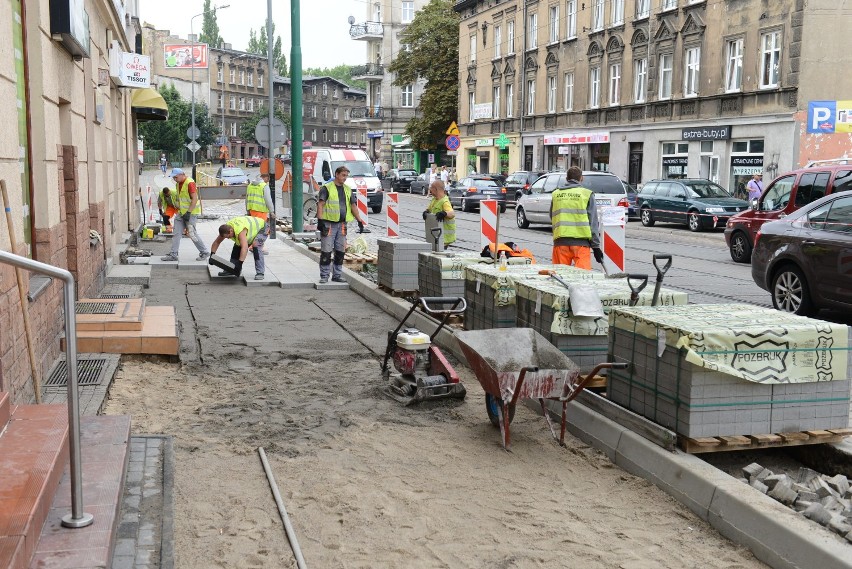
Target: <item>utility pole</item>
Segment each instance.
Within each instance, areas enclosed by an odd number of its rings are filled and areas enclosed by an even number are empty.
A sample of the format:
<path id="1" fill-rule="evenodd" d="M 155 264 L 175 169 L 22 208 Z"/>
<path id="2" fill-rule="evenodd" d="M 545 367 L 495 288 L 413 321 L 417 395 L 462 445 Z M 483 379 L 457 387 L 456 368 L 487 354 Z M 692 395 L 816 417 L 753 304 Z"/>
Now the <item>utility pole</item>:
<path id="1" fill-rule="evenodd" d="M 291 153 L 292 165 L 292 225 L 294 233 L 299 233 L 303 231 L 303 194 L 302 171 L 303 132 L 302 117 L 302 55 L 300 41 L 300 0 L 291 0 L 291 35 L 292 39 L 291 50 L 291 93 L 292 149 Z"/>
<path id="2" fill-rule="evenodd" d="M 272 0 L 267 0 L 267 5 L 268 15 L 267 19 L 268 67 L 268 76 L 267 87 L 269 91 L 268 102 L 268 137 L 267 160 L 269 176 L 269 182 L 270 194 L 272 198 L 273 208 L 270 224 L 271 237 L 275 240 L 276 223 L 274 218 L 278 216 L 276 209 L 277 201 L 275 191 L 276 162 L 274 156 L 273 143 L 274 97 L 274 78 L 275 68 L 273 58 Z"/>

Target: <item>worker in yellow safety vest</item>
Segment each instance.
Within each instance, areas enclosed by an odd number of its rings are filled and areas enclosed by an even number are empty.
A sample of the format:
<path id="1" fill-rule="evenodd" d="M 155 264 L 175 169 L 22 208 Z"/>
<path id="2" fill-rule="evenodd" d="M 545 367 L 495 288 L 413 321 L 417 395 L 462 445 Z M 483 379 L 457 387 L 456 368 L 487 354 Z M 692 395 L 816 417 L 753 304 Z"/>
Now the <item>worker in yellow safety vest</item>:
<path id="1" fill-rule="evenodd" d="M 220 244 L 226 239 L 231 239 L 234 243 L 229 260 L 235 267 L 234 273 L 220 272 L 218 276 L 240 276 L 243 264 L 250 249 L 253 253 L 256 271 L 255 280 L 264 280 L 265 262 L 263 255 L 255 244 L 256 239 L 265 227 L 265 223 L 261 218 L 250 216 L 241 216 L 231 219 L 219 227 L 219 234 L 210 249 L 215 254 Z"/>
<path id="2" fill-rule="evenodd" d="M 321 186 L 317 199 L 317 226 L 321 236 L 320 275 L 320 284 L 327 283 L 330 275 L 333 282 L 346 282 L 342 273 L 346 244 L 347 223 L 356 220 L 361 226 L 366 225 L 365 221 L 361 220 L 357 207 L 357 197 L 352 191 L 351 187 L 345 184 L 350 172 L 346 166 L 340 166 L 335 170 L 334 179 Z M 332 267 L 332 253 L 333 255 L 333 270 Z"/>
<path id="3" fill-rule="evenodd" d="M 432 198 L 423 214 L 423 219 L 426 220 L 429 214 L 434 214 L 437 220 L 443 222 L 443 239 L 445 248 L 449 246 L 456 241 L 456 227 L 455 214 L 452 206 L 446 193 L 446 188 L 444 183 L 439 179 L 432 182 L 429 187 L 429 191 Z"/>
<path id="4" fill-rule="evenodd" d="M 593 251 L 597 262 L 602 264 L 603 254 L 600 248 L 597 211 L 593 191 L 581 186 L 583 178 L 581 170 L 575 166 L 568 169 L 566 187 L 556 189 L 552 194 L 551 215 L 554 242 L 552 256 L 553 264 L 573 265 L 579 268 L 591 270 L 591 252 Z"/>
<path id="5" fill-rule="evenodd" d="M 180 242 L 185 228 L 188 235 L 200 253 L 196 261 L 202 261 L 208 258 L 210 254 L 196 230 L 197 217 L 201 211 L 201 204 L 195 182 L 192 178 L 187 177 L 183 170 L 179 168 L 173 168 L 171 174 L 176 184 L 177 199 L 176 197 L 177 214 L 174 219 L 174 226 L 171 252 L 162 258 L 163 261 L 178 261 L 178 254 Z"/>
<path id="6" fill-rule="evenodd" d="M 269 173 L 261 173 L 257 179 L 247 185 L 247 189 L 245 205 L 248 215 L 264 220 L 265 226 L 256 239 L 255 246 L 260 248 L 263 253 L 267 254 L 265 243 L 270 233 L 271 224 L 274 223 L 274 207 L 270 189 L 268 184 L 269 178 Z"/>

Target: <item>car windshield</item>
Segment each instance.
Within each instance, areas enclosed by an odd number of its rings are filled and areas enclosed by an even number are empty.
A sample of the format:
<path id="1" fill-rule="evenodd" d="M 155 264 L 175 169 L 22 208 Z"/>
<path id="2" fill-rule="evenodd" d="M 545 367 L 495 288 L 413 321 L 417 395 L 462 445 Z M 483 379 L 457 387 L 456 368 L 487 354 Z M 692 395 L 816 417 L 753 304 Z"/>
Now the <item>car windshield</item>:
<path id="1" fill-rule="evenodd" d="M 683 183 L 690 191 L 691 197 L 706 198 L 726 198 L 731 196 L 725 189 L 718 185 L 708 181 L 691 181 Z"/>
<path id="2" fill-rule="evenodd" d="M 527 183 L 527 178 L 528 174 L 525 172 L 517 172 L 519 173 L 514 173 L 509 176 L 506 181 L 507 184 L 522 184 L 522 185 Z"/>
<path id="3" fill-rule="evenodd" d="M 472 186 L 478 188 L 495 188 L 499 186 L 495 180 L 488 179 L 473 179 L 472 182 Z"/>
<path id="4" fill-rule="evenodd" d="M 350 173 L 349 172 L 350 177 L 356 176 L 363 177 L 376 177 L 375 168 L 370 162 L 364 161 L 351 161 L 351 162 L 335 161 L 331 162 L 331 171 L 335 172 L 339 166 L 344 166 L 349 169 Z"/>
<path id="5" fill-rule="evenodd" d="M 245 173 L 239 168 L 225 168 L 222 172 L 223 177 L 227 176 L 228 177 L 245 176 Z"/>
<path id="6" fill-rule="evenodd" d="M 400 175 L 398 176 L 415 176 L 417 175 L 416 171 L 412 170 L 399 170 L 398 174 Z"/>
<path id="7" fill-rule="evenodd" d="M 620 179 L 611 175 L 584 175 L 581 185 L 589 189 L 598 194 L 624 194 L 625 190 Z"/>

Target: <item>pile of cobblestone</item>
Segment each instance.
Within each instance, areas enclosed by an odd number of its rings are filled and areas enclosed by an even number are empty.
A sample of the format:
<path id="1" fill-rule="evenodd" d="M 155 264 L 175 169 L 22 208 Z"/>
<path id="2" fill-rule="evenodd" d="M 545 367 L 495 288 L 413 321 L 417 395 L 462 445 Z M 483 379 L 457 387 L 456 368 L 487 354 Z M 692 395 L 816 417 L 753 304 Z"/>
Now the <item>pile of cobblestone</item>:
<path id="1" fill-rule="evenodd" d="M 807 518 L 844 537 L 852 544 L 852 489 L 846 476 L 841 474 L 830 477 L 808 468 L 800 468 L 795 478 L 784 473 L 776 474 L 757 463 L 752 463 L 742 469 L 743 476 L 741 480 L 756 489 L 800 513 Z"/>

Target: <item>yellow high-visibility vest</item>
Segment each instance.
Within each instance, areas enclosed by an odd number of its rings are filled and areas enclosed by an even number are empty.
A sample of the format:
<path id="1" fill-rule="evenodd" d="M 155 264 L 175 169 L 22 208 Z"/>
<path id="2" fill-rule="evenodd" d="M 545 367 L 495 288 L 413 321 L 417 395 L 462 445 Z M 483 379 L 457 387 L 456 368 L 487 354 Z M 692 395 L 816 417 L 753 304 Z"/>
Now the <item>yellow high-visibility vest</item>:
<path id="1" fill-rule="evenodd" d="M 445 218 L 443 221 L 443 240 L 445 245 L 448 245 L 452 243 L 456 240 L 456 219 Z M 432 198 L 427 208 L 428 213 L 436 214 L 439 212 L 444 211 L 444 204 L 449 204 L 449 199 L 446 195 L 439 200 Z"/>
<path id="2" fill-rule="evenodd" d="M 253 243 L 257 236 L 264 227 L 265 223 L 262 219 L 250 216 L 241 216 L 230 220 L 225 224 L 233 228 L 235 235 L 231 238 L 235 243 L 239 244 L 239 236 L 242 231 L 248 229 L 246 237 L 249 246 Z"/>
<path id="3" fill-rule="evenodd" d="M 554 240 L 561 238 L 575 238 L 592 240 L 590 221 L 587 210 L 593 191 L 582 187 L 572 187 L 555 190 L 552 195 L 552 210 L 551 214 Z"/>
<path id="4" fill-rule="evenodd" d="M 340 205 L 337 187 L 333 180 L 324 185 L 330 195 L 325 203 L 323 211 L 322 219 L 327 221 L 338 222 L 341 220 L 340 209 Z M 343 185 L 346 205 L 346 210 L 345 221 L 349 222 L 355 219 L 352 212 L 351 203 L 351 188 L 345 184 Z"/>
<path id="5" fill-rule="evenodd" d="M 195 182 L 192 178 L 186 177 L 183 183 L 177 185 L 178 199 L 178 208 L 180 213 L 183 214 L 188 211 L 191 203 L 191 197 L 189 191 L 189 184 Z M 194 208 L 191 213 L 193 215 L 198 215 L 201 211 L 201 201 L 199 197 Z"/>

